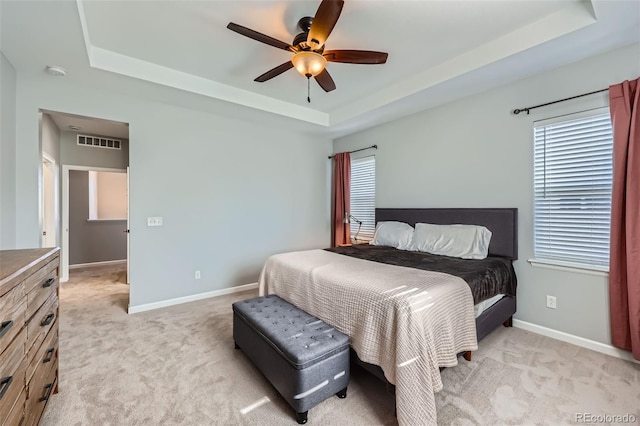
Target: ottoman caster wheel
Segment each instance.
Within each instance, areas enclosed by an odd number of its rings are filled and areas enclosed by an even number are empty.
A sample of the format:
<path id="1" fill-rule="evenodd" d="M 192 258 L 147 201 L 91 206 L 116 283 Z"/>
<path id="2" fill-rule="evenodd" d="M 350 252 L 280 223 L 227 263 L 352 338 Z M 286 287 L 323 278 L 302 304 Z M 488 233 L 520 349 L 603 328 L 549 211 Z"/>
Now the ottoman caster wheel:
<path id="1" fill-rule="evenodd" d="M 299 412 L 296 413 L 296 420 L 298 424 L 306 424 L 307 422 L 308 411 L 306 411 L 301 413 Z"/>
<path id="2" fill-rule="evenodd" d="M 347 394 L 347 388 L 344 388 L 335 394 L 338 398 L 342 399 L 346 398 Z"/>

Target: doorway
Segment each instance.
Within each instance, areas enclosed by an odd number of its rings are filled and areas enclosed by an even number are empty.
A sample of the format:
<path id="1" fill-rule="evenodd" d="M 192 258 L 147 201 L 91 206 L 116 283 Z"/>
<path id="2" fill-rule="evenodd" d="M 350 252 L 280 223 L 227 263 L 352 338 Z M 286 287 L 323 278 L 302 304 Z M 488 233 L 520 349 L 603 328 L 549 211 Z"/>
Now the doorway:
<path id="1" fill-rule="evenodd" d="M 129 152 L 129 123 L 41 109 L 41 142 L 43 155 L 41 204 L 43 233 L 41 245 L 59 245 L 61 250 L 60 263 L 60 277 L 62 282 L 69 281 L 70 269 L 79 277 L 87 274 L 120 271 L 118 282 L 129 284 L 128 216 L 129 198 L 128 184 Z M 70 187 L 72 173 L 84 174 L 82 187 Z M 71 211 L 70 203 L 74 197 L 82 195 L 81 208 Z M 77 226 L 74 237 L 70 239 L 71 227 L 70 219 L 74 219 Z M 108 200 L 98 208 L 96 201 L 100 193 Z M 53 174 L 53 191 L 48 191 Z M 117 252 L 112 249 L 116 244 L 111 244 L 117 240 Z M 52 192 L 55 201 L 49 203 Z M 50 231 L 52 221 L 54 232 Z M 53 215 L 50 207 L 53 203 Z M 111 250 L 104 250 L 111 245 Z"/>
<path id="2" fill-rule="evenodd" d="M 69 277 L 69 270 L 73 267 L 101 266 L 118 263 L 126 263 L 127 268 L 126 279 L 128 284 L 129 270 L 129 228 L 128 215 L 129 203 L 128 184 L 123 188 L 114 188 L 116 181 L 128 182 L 128 169 L 103 168 L 87 166 L 64 165 L 62 175 L 62 187 L 63 235 L 61 261 L 61 271 L 62 281 L 67 281 Z M 115 194 L 116 197 L 124 197 L 124 210 L 113 206 L 110 210 L 122 210 L 115 216 L 101 216 L 100 199 L 106 198 L 100 193 L 105 184 L 109 185 L 119 193 L 122 189 L 123 194 Z M 112 260 L 96 260 L 96 253 L 91 251 L 90 247 L 97 244 Z M 84 246 L 83 241 L 88 242 L 91 246 Z M 113 253 L 121 253 L 124 247 L 124 256 Z M 110 199 L 114 196 L 111 190 Z"/>

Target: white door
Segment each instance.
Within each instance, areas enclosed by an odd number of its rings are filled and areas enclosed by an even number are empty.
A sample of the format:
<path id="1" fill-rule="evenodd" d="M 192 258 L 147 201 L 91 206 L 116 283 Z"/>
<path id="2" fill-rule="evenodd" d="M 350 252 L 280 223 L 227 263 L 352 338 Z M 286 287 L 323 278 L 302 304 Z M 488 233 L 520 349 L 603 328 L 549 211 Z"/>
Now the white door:
<path id="1" fill-rule="evenodd" d="M 56 166 L 54 161 L 46 157 L 43 157 L 42 194 L 42 228 L 41 247 L 56 247 Z"/>

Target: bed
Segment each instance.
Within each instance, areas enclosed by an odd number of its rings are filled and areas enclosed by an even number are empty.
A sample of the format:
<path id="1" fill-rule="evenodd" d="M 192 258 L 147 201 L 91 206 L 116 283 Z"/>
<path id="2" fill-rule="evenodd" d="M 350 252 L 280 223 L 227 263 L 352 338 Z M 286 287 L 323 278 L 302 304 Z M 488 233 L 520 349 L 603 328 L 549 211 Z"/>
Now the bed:
<path id="1" fill-rule="evenodd" d="M 376 247 L 368 251 L 364 245 L 326 250 L 312 250 L 274 255 L 266 263 L 260 277 L 260 293 L 277 295 L 317 317 L 349 336 L 351 345 L 360 360 L 372 372 L 382 372 L 385 379 L 395 385 L 397 415 L 400 425 L 437 424 L 434 393 L 442 389 L 439 369 L 456 365 L 459 353 L 468 353 L 477 349 L 477 342 L 498 326 L 509 323 L 516 309 L 515 296 L 515 280 L 504 296 L 476 317 L 474 307 L 478 298 L 484 303 L 496 294 L 478 294 L 462 277 L 451 274 L 449 270 L 412 267 Z M 511 262 L 517 259 L 517 209 L 376 209 L 376 221 L 398 221 L 414 225 L 418 223 L 483 225 L 492 232 L 488 255 L 513 268 Z"/>

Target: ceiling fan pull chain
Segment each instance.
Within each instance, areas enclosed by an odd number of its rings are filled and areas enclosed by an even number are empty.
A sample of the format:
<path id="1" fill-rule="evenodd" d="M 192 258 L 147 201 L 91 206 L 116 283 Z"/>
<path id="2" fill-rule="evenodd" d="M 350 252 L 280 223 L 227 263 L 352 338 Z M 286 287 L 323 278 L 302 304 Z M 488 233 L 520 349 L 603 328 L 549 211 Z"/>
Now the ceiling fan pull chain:
<path id="1" fill-rule="evenodd" d="M 307 100 L 309 104 L 310 102 L 310 78 L 311 77 L 307 76 L 308 88 L 308 93 Z"/>

